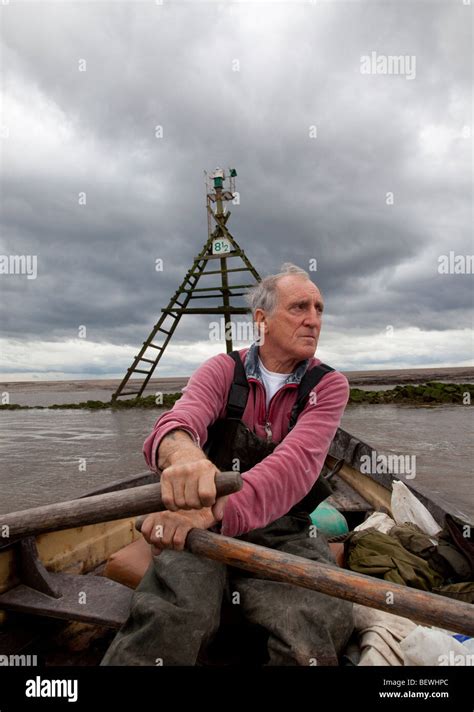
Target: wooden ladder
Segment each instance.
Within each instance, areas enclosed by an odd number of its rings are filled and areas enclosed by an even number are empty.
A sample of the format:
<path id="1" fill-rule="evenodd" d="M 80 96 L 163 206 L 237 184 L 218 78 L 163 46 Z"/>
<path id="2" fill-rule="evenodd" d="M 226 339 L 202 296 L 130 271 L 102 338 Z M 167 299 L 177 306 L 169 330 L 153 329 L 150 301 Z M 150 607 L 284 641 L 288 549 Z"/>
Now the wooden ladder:
<path id="1" fill-rule="evenodd" d="M 161 309 L 162 314 L 142 346 L 112 397 L 112 401 L 128 396 L 141 397 L 149 382 L 183 314 L 224 314 L 226 324 L 230 322 L 231 314 L 246 314 L 250 311 L 245 307 L 232 306 L 229 298 L 244 296 L 247 289 L 253 287 L 255 283 L 247 284 L 230 285 L 228 279 L 229 273 L 242 272 L 250 272 L 257 283 L 261 277 L 229 231 L 226 224 L 231 212 L 219 214 L 213 211 L 208 197 L 208 214 L 216 221 L 216 226 L 178 288 L 166 308 Z M 190 300 L 221 297 L 222 296 L 222 304 L 216 307 L 189 307 Z M 196 288 L 201 276 L 221 274 L 221 286 Z M 223 256 L 213 253 L 213 242 L 220 237 L 225 237 L 233 248 Z M 231 258 L 239 258 L 244 265 L 236 268 L 227 268 L 227 260 Z M 135 379 L 131 381 L 132 390 L 125 389 L 134 373 L 143 376 L 142 380 Z M 220 268 L 214 270 L 205 268 L 215 260 L 220 260 Z M 226 331 L 226 347 L 228 354 L 232 349 L 232 340 Z"/>

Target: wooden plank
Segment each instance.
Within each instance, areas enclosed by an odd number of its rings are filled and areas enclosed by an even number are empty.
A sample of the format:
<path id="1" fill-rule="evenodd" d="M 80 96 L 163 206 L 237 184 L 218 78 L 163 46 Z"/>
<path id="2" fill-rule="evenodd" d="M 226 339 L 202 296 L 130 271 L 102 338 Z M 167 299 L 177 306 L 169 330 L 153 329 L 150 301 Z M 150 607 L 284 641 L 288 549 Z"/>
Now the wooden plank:
<path id="1" fill-rule="evenodd" d="M 334 493 L 326 501 L 340 511 L 353 512 L 363 512 L 370 511 L 373 505 L 365 499 L 347 483 L 336 475 L 330 482 L 334 489 Z"/>
<path id="2" fill-rule="evenodd" d="M 222 297 L 225 320 L 225 332 L 226 352 L 231 353 L 233 349 L 232 330 L 227 327 L 231 325 L 230 300 L 230 294 L 228 288 L 227 257 L 223 256 L 220 261 L 222 273 L 222 285 L 224 288 L 222 292 Z"/>
<path id="3" fill-rule="evenodd" d="M 250 272 L 249 268 L 247 267 L 242 267 L 240 268 L 231 268 L 227 269 L 227 272 Z M 202 273 L 202 277 L 209 275 L 220 274 L 222 274 L 222 270 L 210 270 Z"/>
<path id="4" fill-rule="evenodd" d="M 84 574 L 101 565 L 110 555 L 136 540 L 139 536 L 134 527 L 135 518 L 128 518 L 112 522 L 98 523 L 87 526 L 42 534 L 36 537 L 37 548 L 39 557 L 49 572 L 65 572 L 73 574 Z M 0 593 L 26 582 L 23 580 L 18 540 L 6 548 L 0 550 Z"/>
<path id="5" fill-rule="evenodd" d="M 198 314 L 247 314 L 251 311 L 247 308 L 241 307 L 229 307 L 229 309 L 224 309 L 223 307 L 209 308 L 193 308 L 187 307 L 183 309 L 162 309 L 163 312 L 183 314 L 189 313 Z"/>
<path id="6" fill-rule="evenodd" d="M 203 256 L 198 258 L 198 257 L 195 258 L 196 262 L 198 259 L 199 261 L 203 260 L 210 261 L 208 260 L 222 259 L 221 255 L 205 255 Z M 243 255 L 244 254 L 240 251 L 233 251 L 225 253 L 226 258 L 235 257 L 242 257 Z"/>
<path id="7" fill-rule="evenodd" d="M 391 514 L 391 492 L 368 476 L 353 468 L 346 464 L 344 464 L 338 473 L 338 477 L 349 485 L 364 499 L 371 504 L 374 509 L 378 509 L 382 508 Z M 335 465 L 336 459 L 328 454 L 327 461 L 331 468 Z"/>
<path id="8" fill-rule="evenodd" d="M 256 285 L 250 284 L 240 284 L 238 285 L 216 286 L 199 288 L 193 289 L 185 289 L 182 291 L 193 293 L 199 292 L 216 291 L 221 292 L 224 290 L 238 289 L 251 288 Z M 218 294 L 214 296 L 220 296 Z M 223 273 L 221 270 L 221 274 Z"/>
<path id="9" fill-rule="evenodd" d="M 133 590 L 123 585 L 105 577 L 52 573 L 48 575 L 52 582 L 61 592 L 61 596 L 56 598 L 40 592 L 23 584 L 17 586 L 0 595 L 0 607 L 6 610 L 55 618 L 80 621 L 88 623 L 104 625 L 118 629 L 125 621 L 129 614 Z"/>
<path id="10" fill-rule="evenodd" d="M 212 298 L 217 299 L 215 298 L 221 295 L 216 294 L 207 295 L 201 294 L 197 294 L 199 295 L 190 295 L 189 299 L 205 299 Z M 232 297 L 245 296 L 246 293 L 244 292 L 239 293 L 229 292 L 232 287 L 228 289 L 230 290 L 226 290 L 225 295 L 228 297 Z M 226 308 L 226 313 L 228 313 L 228 311 Z"/>

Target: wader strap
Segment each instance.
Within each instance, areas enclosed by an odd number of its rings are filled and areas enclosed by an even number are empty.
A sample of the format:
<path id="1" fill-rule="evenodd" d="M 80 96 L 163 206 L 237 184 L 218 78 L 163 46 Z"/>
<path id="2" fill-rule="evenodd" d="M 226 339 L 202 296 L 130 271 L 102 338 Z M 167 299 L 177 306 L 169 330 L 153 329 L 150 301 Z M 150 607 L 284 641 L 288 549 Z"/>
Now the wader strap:
<path id="1" fill-rule="evenodd" d="M 326 374 L 335 370 L 326 364 L 321 363 L 305 373 L 299 385 L 298 389 L 297 398 L 292 410 L 289 422 L 289 431 L 293 428 L 299 415 L 305 407 L 307 399 L 310 393 Z"/>
<path id="2" fill-rule="evenodd" d="M 235 364 L 233 381 L 228 395 L 226 418 L 242 419 L 243 414 L 247 403 L 249 392 L 249 387 L 243 363 L 237 350 L 228 354 L 233 359 Z M 289 423 L 289 431 L 293 428 L 299 415 L 304 408 L 309 394 L 326 374 L 335 370 L 326 364 L 322 363 L 305 373 L 298 387 L 297 398 L 293 407 Z"/>
<path id="3" fill-rule="evenodd" d="M 227 404 L 227 410 L 226 417 L 241 420 L 247 403 L 249 392 L 249 387 L 243 363 L 238 352 L 234 351 L 228 354 L 235 362 L 233 382 L 230 389 Z"/>

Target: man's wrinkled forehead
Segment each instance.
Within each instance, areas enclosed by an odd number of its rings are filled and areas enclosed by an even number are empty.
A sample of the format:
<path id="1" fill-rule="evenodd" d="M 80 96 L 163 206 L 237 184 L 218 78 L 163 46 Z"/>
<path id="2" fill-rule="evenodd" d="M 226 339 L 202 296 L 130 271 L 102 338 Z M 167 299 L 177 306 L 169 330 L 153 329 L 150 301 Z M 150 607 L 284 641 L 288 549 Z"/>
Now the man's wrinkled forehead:
<path id="1" fill-rule="evenodd" d="M 293 275 L 288 275 L 280 279 L 277 284 L 277 289 L 279 300 L 279 304 L 283 306 L 287 306 L 291 303 L 299 301 L 305 301 L 309 300 L 313 302 L 317 302 L 323 305 L 323 299 L 320 291 L 316 285 L 309 279 Z"/>

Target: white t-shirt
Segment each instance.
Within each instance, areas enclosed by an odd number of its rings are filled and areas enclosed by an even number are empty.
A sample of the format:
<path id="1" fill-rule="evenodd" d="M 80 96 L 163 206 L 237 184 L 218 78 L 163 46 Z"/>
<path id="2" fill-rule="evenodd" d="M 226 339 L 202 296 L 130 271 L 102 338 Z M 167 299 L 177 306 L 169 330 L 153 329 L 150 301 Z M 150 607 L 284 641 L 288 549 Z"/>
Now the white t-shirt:
<path id="1" fill-rule="evenodd" d="M 266 406 L 267 408 L 272 397 L 282 386 L 286 380 L 290 375 L 290 373 L 286 374 L 282 373 L 272 372 L 265 368 L 259 356 L 259 365 L 266 392 Z"/>

